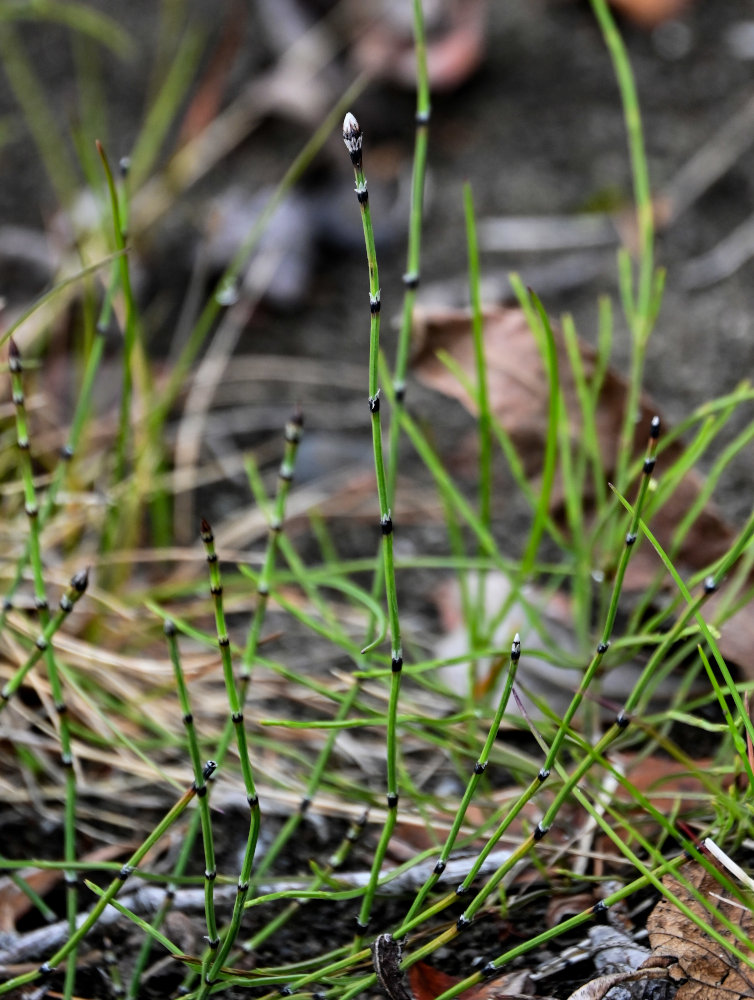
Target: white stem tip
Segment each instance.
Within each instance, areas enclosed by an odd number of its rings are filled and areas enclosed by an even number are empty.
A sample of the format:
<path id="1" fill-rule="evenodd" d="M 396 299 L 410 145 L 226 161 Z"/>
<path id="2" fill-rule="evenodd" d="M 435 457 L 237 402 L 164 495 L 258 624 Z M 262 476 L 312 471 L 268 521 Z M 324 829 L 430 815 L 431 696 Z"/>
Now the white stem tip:
<path id="1" fill-rule="evenodd" d="M 362 133 L 357 120 L 353 114 L 349 112 L 344 117 L 342 136 L 346 147 L 353 161 L 360 154 L 362 143 Z"/>

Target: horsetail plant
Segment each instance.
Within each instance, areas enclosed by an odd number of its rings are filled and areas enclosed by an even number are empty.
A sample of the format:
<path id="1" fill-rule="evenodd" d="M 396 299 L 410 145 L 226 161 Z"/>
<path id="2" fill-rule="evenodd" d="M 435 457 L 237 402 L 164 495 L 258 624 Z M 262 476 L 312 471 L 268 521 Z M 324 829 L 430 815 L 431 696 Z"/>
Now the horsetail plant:
<path id="1" fill-rule="evenodd" d="M 391 680 L 388 711 L 386 760 L 387 768 L 387 816 L 374 858 L 370 882 L 365 892 L 358 920 L 359 931 L 363 933 L 368 924 L 379 874 L 396 821 L 399 797 L 397 771 L 397 712 L 403 661 L 393 551 L 393 523 L 388 500 L 387 482 L 383 457 L 379 385 L 380 319 L 381 297 L 378 268 L 366 180 L 362 163 L 362 132 L 354 115 L 348 112 L 343 123 L 343 139 L 354 169 L 356 184 L 355 191 L 361 212 L 369 275 L 370 333 L 369 366 L 369 405 L 382 539 L 383 561 L 391 647 Z"/>

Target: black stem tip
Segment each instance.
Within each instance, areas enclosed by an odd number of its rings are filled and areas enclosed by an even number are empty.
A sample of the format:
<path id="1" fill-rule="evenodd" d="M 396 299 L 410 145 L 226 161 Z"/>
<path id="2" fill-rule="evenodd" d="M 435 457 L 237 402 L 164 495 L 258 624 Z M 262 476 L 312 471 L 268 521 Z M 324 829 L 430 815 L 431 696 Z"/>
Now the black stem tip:
<path id="1" fill-rule="evenodd" d="M 650 436 L 655 439 L 658 438 L 660 429 L 660 417 L 656 415 L 652 418 L 650 426 Z"/>
<path id="2" fill-rule="evenodd" d="M 200 531 L 202 536 L 212 536 L 212 529 L 210 524 L 203 516 L 200 521 Z"/>
<path id="3" fill-rule="evenodd" d="M 71 585 L 79 594 L 83 594 L 86 590 L 88 585 L 88 577 L 89 571 L 88 568 L 78 571 L 71 579 Z"/>
<path id="4" fill-rule="evenodd" d="M 10 337 L 8 346 L 9 358 L 13 360 L 18 360 L 20 357 L 20 351 L 16 342 L 15 339 L 12 337 Z"/>

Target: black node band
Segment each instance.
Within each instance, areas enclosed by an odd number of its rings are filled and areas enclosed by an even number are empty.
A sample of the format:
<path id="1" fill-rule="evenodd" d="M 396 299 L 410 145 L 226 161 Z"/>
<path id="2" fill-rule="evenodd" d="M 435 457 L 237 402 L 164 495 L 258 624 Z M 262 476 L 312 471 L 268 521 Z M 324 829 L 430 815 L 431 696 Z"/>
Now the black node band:
<path id="1" fill-rule="evenodd" d="M 471 924 L 471 920 L 463 914 L 457 920 L 456 926 L 458 931 L 462 931 Z"/>
<path id="2" fill-rule="evenodd" d="M 389 809 L 393 809 L 397 807 L 399 799 L 399 793 L 391 792 L 386 795 L 387 806 Z"/>
<path id="3" fill-rule="evenodd" d="M 391 661 L 391 669 L 394 674 L 401 671 L 403 664 L 403 658 L 400 656 L 396 657 L 393 657 Z"/>
<path id="4" fill-rule="evenodd" d="M 370 413 L 374 414 L 379 413 L 380 409 L 380 399 L 379 395 L 374 395 L 376 396 L 369 397 L 368 402 Z"/>
<path id="5" fill-rule="evenodd" d="M 238 724 L 243 722 L 243 713 L 239 711 L 240 712 L 232 713 L 231 717 L 233 724 Z"/>
<path id="6" fill-rule="evenodd" d="M 444 871 L 446 867 L 446 863 L 440 859 L 435 865 L 433 870 L 433 874 L 437 875 L 441 875 Z"/>
<path id="7" fill-rule="evenodd" d="M 621 712 L 616 718 L 616 723 L 621 730 L 626 729 L 630 723 L 630 717 Z"/>
<path id="8" fill-rule="evenodd" d="M 360 205 L 365 205 L 368 201 L 368 191 L 365 187 L 365 189 L 356 191 L 357 199 Z"/>
<path id="9" fill-rule="evenodd" d="M 382 535 L 387 536 L 391 534 L 393 530 L 393 526 L 392 517 L 387 516 L 381 520 L 380 524 Z"/>
<path id="10" fill-rule="evenodd" d="M 549 777 L 550 773 L 550 769 L 542 768 L 538 773 L 537 777 L 541 784 L 543 782 Z"/>
<path id="11" fill-rule="evenodd" d="M 419 286 L 420 280 L 420 276 L 418 272 L 407 272 L 402 276 L 402 280 L 405 287 L 410 290 L 416 290 Z"/>
<path id="12" fill-rule="evenodd" d="M 483 774 L 487 767 L 487 762 L 483 762 L 477 761 L 474 765 L 473 772 L 475 775 L 479 775 Z"/>
<path id="13" fill-rule="evenodd" d="M 643 469 L 643 473 L 646 475 L 650 474 L 653 470 L 656 464 L 656 458 L 653 456 L 647 458 L 644 462 Z"/>
<path id="14" fill-rule="evenodd" d="M 533 836 L 534 841 L 537 842 L 541 841 L 548 832 L 550 828 L 545 828 L 540 825 L 542 824 L 537 824 Z"/>
<path id="15" fill-rule="evenodd" d="M 597 653 L 601 655 L 605 653 L 608 649 L 610 644 L 609 642 L 600 642 L 597 647 Z"/>

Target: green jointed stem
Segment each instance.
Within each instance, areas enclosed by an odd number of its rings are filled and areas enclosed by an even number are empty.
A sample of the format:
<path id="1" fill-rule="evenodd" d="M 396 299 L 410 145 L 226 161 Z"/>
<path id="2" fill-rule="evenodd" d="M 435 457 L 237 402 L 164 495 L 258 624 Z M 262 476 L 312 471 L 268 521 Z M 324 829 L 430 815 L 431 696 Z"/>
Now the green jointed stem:
<path id="1" fill-rule="evenodd" d="M 585 694 L 589 688 L 609 647 L 619 603 L 624 578 L 630 557 L 637 539 L 641 514 L 646 498 L 655 464 L 655 456 L 659 434 L 660 422 L 658 417 L 654 417 L 651 423 L 649 440 L 636 502 L 615 576 L 611 599 L 601 639 L 593 657 L 571 702 L 560 724 L 544 766 L 547 772 L 551 769 L 569 729 L 572 720 Z"/>
<path id="2" fill-rule="evenodd" d="M 115 897 L 129 877 L 164 834 L 178 819 L 190 803 L 196 792 L 193 783 L 168 812 L 121 869 L 94 907 L 65 943 L 40 967 L 11 979 L 0 985 L 0 996 L 34 981 L 54 970 L 56 966 L 74 950 L 95 925 L 111 900 Z M 205 764 L 203 776 L 206 782 L 215 768 L 213 761 Z"/>
<path id="3" fill-rule="evenodd" d="M 393 379 L 396 398 L 394 410 L 404 406 L 406 377 L 410 352 L 414 309 L 420 278 L 420 260 L 424 190 L 426 171 L 429 123 L 431 114 L 424 20 L 421 0 L 413 0 L 413 15 L 416 64 L 417 94 L 415 120 L 415 134 L 409 219 L 406 271 L 403 277 L 404 291 L 401 325 L 399 333 Z M 400 424 L 396 411 L 390 423 L 387 476 L 389 502 L 394 503 L 396 489 Z"/>
<path id="4" fill-rule="evenodd" d="M 297 454 L 303 431 L 303 414 L 299 408 L 287 423 L 285 430 L 285 448 L 278 474 L 278 485 L 274 507 L 269 524 L 268 542 L 264 561 L 257 585 L 257 602 L 241 664 L 242 691 L 244 691 L 258 646 L 267 606 L 278 549 L 278 539 L 283 528 L 286 506 L 293 478 Z"/>
<path id="5" fill-rule="evenodd" d="M 84 570 L 77 573 L 72 577 L 69 587 L 60 598 L 59 609 L 44 628 L 35 641 L 35 648 L 24 663 L 9 680 L 0 693 L 0 712 L 20 687 L 29 671 L 39 662 L 46 650 L 51 640 L 86 589 L 88 582 L 88 572 Z"/>
<path id="6" fill-rule="evenodd" d="M 205 997 L 233 945 L 239 931 L 245 902 L 247 897 L 260 826 L 260 809 L 253 776 L 243 718 L 242 705 L 234 678 L 229 636 L 226 623 L 222 596 L 223 590 L 212 530 L 208 522 L 202 518 L 201 527 L 201 536 L 206 552 L 210 576 L 210 588 L 214 603 L 216 627 L 225 683 L 242 771 L 247 800 L 250 810 L 250 826 L 231 921 L 223 939 L 213 958 L 209 972 L 205 975 L 200 995 Z"/>
<path id="7" fill-rule="evenodd" d="M 636 415 L 638 411 L 646 348 L 659 305 L 660 285 L 654 273 L 654 213 L 637 90 L 625 47 L 605 0 L 591 0 L 593 11 L 602 31 L 613 64 L 621 95 L 631 162 L 639 239 L 638 256 L 638 279 L 635 290 L 630 261 L 627 255 L 622 256 L 621 271 L 624 308 L 632 337 L 631 370 L 623 420 L 615 477 L 617 488 L 625 493 L 628 465 L 632 452 Z"/>
<path id="8" fill-rule="evenodd" d="M 12 395 L 16 413 L 17 444 L 19 451 L 24 489 L 25 508 L 29 523 L 29 554 L 34 582 L 35 602 L 42 628 L 49 626 L 50 614 L 45 588 L 40 541 L 39 508 L 32 468 L 29 433 L 22 376 L 22 357 L 12 337 L 9 342 L 9 367 L 12 385 Z M 61 762 L 65 772 L 64 843 L 63 857 L 65 861 L 74 862 L 76 858 L 76 785 L 69 720 L 53 645 L 48 643 L 43 653 L 54 707 L 57 714 L 61 749 Z M 78 906 L 77 877 L 74 871 L 66 870 L 64 874 L 66 885 L 66 910 L 72 934 L 75 929 Z M 67 1000 L 73 995 L 76 969 L 76 950 L 68 956 L 63 997 Z"/>
<path id="9" fill-rule="evenodd" d="M 56 469 L 40 505 L 36 518 L 39 532 L 43 529 L 53 510 L 71 461 L 74 456 L 89 410 L 94 383 L 104 350 L 104 337 L 99 331 L 88 357 L 84 375 L 67 441 L 61 450 L 61 460 Z M 31 533 L 23 552 L 17 563 L 12 581 L 6 593 L 6 601 L 0 616 L 0 628 L 4 627 L 8 604 L 16 592 L 23 577 L 23 573 L 32 556 L 33 539 Z"/>
<path id="10" fill-rule="evenodd" d="M 205 915 L 210 953 L 219 946 L 219 939 L 214 904 L 214 886 L 217 873 L 216 868 L 212 827 L 207 793 L 208 787 L 203 777 L 203 768 L 189 695 L 180 659 L 175 625 L 168 619 L 164 625 L 164 632 L 167 639 L 171 661 L 174 671 L 183 721 L 186 728 L 187 740 L 195 777 L 194 782 L 197 794 L 202 831 L 205 860 Z"/>
<path id="11" fill-rule="evenodd" d="M 362 166 L 362 134 L 356 118 L 349 112 L 345 117 L 343 125 L 343 138 L 354 169 L 357 198 L 361 211 L 369 274 L 370 332 L 369 375 L 369 407 L 371 415 L 374 458 L 382 537 L 383 561 L 391 645 L 392 674 L 389 699 L 386 754 L 387 774 L 387 817 L 375 855 L 370 880 L 365 893 L 358 923 L 363 930 L 367 925 L 373 902 L 380 870 L 397 817 L 398 795 L 397 760 L 397 711 L 403 662 L 393 555 L 393 523 L 388 501 L 388 491 L 383 457 L 380 415 L 380 392 L 378 383 L 380 316 L 380 293 L 378 269 L 368 197 L 367 183 Z"/>
<path id="12" fill-rule="evenodd" d="M 518 632 L 513 640 L 510 657 L 510 664 L 503 691 L 483 748 L 476 763 L 461 802 L 456 812 L 452 826 L 433 871 L 415 898 L 403 924 L 410 922 L 422 906 L 427 896 L 439 879 L 446 867 L 468 808 L 472 800 L 482 776 L 488 765 L 489 759 L 513 686 L 521 652 L 520 638 Z M 395 936 L 401 936 L 401 932 L 397 931 Z"/>

